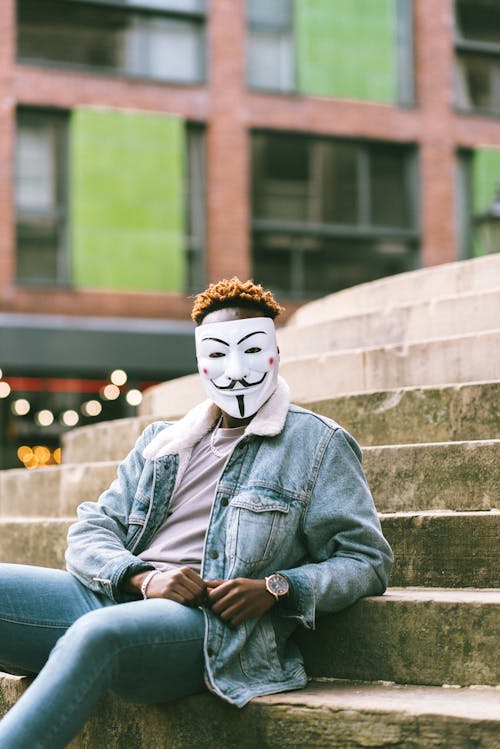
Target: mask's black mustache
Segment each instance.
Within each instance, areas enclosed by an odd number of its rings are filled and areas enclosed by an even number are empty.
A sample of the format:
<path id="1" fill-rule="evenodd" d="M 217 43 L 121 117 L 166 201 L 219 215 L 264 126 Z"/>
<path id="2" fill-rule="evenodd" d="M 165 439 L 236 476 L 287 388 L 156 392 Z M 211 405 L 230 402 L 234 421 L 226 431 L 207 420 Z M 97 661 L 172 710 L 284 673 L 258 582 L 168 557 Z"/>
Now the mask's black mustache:
<path id="1" fill-rule="evenodd" d="M 267 371 L 260 380 L 256 382 L 248 383 L 245 379 L 237 380 L 232 380 L 230 384 L 226 386 L 217 386 L 212 380 L 212 383 L 217 389 L 222 390 L 230 390 L 234 389 L 237 385 L 245 387 L 250 387 L 255 386 L 261 384 L 267 375 Z"/>
<path id="2" fill-rule="evenodd" d="M 239 407 L 240 416 L 243 418 L 245 414 L 244 413 L 245 409 L 244 404 L 244 395 L 237 395 L 238 409 Z"/>

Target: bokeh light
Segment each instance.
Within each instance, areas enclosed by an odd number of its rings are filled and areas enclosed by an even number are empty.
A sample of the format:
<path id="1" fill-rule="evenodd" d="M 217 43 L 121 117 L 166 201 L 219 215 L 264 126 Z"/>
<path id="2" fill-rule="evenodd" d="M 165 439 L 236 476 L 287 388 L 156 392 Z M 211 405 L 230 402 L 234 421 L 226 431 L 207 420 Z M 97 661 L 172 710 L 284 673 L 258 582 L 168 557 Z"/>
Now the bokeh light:
<path id="1" fill-rule="evenodd" d="M 21 462 L 25 463 L 32 459 L 33 455 L 33 450 L 29 446 L 23 445 L 18 448 L 17 452 L 17 456 Z"/>
<path id="2" fill-rule="evenodd" d="M 96 400 L 90 400 L 82 403 L 81 409 L 82 413 L 86 416 L 93 417 L 98 416 L 102 411 L 102 406 L 100 402 Z"/>
<path id="3" fill-rule="evenodd" d="M 31 405 L 27 399 L 23 398 L 19 398 L 13 402 L 11 407 L 12 411 L 15 415 L 22 416 L 27 415 L 31 409 Z"/>
<path id="4" fill-rule="evenodd" d="M 66 426 L 72 427 L 76 425 L 79 421 L 79 415 L 74 409 L 70 409 L 65 411 L 61 414 L 60 421 Z"/>
<path id="5" fill-rule="evenodd" d="M 136 389 L 132 389 L 127 392 L 126 396 L 126 400 L 130 405 L 135 406 L 139 406 L 143 399 L 142 393 Z"/>
<path id="6" fill-rule="evenodd" d="M 46 427 L 51 425 L 54 421 L 54 415 L 50 410 L 46 409 L 42 409 L 42 410 L 36 413 L 35 419 L 36 423 L 40 426 L 44 426 Z"/>
<path id="7" fill-rule="evenodd" d="M 128 378 L 127 374 L 124 370 L 120 369 L 116 369 L 111 373 L 110 377 L 111 383 L 117 386 L 122 386 L 126 383 Z"/>
<path id="8" fill-rule="evenodd" d="M 46 465 L 50 460 L 51 456 L 51 452 L 46 446 L 38 445 L 34 447 L 33 453 L 35 457 L 40 465 Z"/>
<path id="9" fill-rule="evenodd" d="M 0 381 L 0 398 L 6 398 L 10 395 L 11 391 L 11 388 L 9 384 L 5 381 Z"/>
<path id="10" fill-rule="evenodd" d="M 101 390 L 101 394 L 104 399 L 109 400 L 115 400 L 119 397 L 120 393 L 119 389 L 116 385 L 112 384 L 108 384 Z"/>

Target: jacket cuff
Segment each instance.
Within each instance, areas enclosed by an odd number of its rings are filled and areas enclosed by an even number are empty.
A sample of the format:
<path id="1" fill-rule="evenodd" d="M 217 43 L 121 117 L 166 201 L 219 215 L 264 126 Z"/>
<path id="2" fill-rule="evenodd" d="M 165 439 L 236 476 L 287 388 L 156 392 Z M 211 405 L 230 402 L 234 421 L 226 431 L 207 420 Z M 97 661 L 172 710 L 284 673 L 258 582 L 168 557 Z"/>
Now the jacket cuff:
<path id="1" fill-rule="evenodd" d="M 154 565 L 144 561 L 130 554 L 126 554 L 108 563 L 98 576 L 92 580 L 102 588 L 100 592 L 112 600 L 116 603 L 122 603 L 137 600 L 137 595 L 124 590 L 124 582 L 131 576 L 138 573 L 154 569 Z"/>
<path id="2" fill-rule="evenodd" d="M 308 629 L 315 629 L 315 622 L 316 604 L 312 586 L 306 572 L 300 568 L 296 568 L 289 570 L 279 570 L 279 573 L 283 575 L 288 579 L 290 586 L 290 591 L 286 601 L 283 601 L 283 605 L 279 607 L 279 613 L 281 617 L 295 619 L 301 622 L 304 627 Z"/>

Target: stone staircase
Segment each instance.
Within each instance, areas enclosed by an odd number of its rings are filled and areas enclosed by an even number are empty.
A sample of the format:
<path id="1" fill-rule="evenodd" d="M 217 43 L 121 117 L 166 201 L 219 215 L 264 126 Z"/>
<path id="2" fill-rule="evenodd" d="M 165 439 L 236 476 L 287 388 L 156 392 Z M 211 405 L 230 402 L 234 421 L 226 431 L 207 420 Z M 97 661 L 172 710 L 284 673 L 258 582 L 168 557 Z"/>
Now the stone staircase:
<path id="1" fill-rule="evenodd" d="M 387 538 L 394 549 L 396 561 L 388 592 L 383 597 L 365 598 L 344 612 L 321 618 L 316 631 L 297 634 L 313 681 L 306 690 L 255 699 L 240 712 L 208 694 L 157 707 L 132 707 L 110 697 L 103 701 L 94 717 L 71 746 L 77 749 L 199 749 L 336 747 L 343 749 L 390 747 L 414 749 L 497 749 L 500 745 L 500 704 L 498 650 L 500 591 L 498 550 L 500 477 L 499 466 L 500 255 L 403 274 L 347 290 L 302 307 L 279 333 L 283 374 L 291 386 L 294 401 L 333 418 L 352 432 L 363 446 L 364 465 Z M 75 429 L 64 437 L 64 465 L 32 471 L 14 469 L 0 473 L 0 560 L 62 567 L 66 532 L 79 502 L 95 498 L 112 480 L 117 466 L 145 425 L 155 419 L 177 417 L 205 396 L 195 375 L 160 385 L 146 394 L 139 417 Z M 26 680 L 4 675 L 0 680 L 0 712 L 6 710 L 24 688 Z"/>

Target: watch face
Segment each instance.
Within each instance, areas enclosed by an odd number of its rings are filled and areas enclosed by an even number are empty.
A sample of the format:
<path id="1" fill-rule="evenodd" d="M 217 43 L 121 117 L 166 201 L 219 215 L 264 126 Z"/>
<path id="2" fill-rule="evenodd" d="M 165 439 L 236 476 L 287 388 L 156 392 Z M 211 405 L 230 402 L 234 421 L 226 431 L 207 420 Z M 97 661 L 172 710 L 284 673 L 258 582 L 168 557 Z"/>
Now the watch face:
<path id="1" fill-rule="evenodd" d="M 273 574 L 267 579 L 268 587 L 269 591 L 274 594 L 280 596 L 286 595 L 289 590 L 289 584 L 285 577 L 281 575 L 277 574 Z"/>

